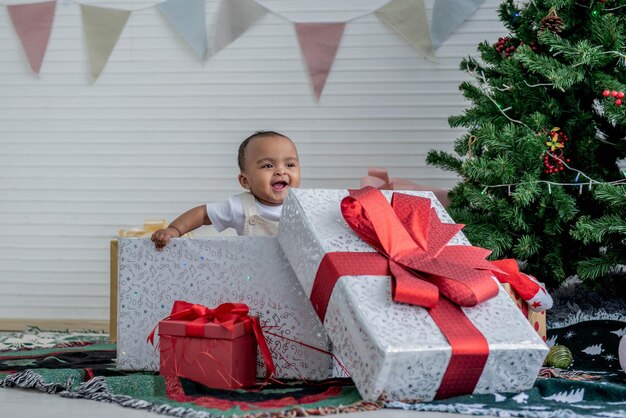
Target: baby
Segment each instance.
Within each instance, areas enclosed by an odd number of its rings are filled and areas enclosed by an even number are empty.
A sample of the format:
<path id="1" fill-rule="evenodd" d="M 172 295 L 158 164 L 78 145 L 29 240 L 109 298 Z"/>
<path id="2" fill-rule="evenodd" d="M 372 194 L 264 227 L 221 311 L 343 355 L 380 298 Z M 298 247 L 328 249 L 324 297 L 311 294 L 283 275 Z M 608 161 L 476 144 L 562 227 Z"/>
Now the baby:
<path id="1" fill-rule="evenodd" d="M 238 163 L 240 170 L 238 178 L 240 185 L 248 191 L 230 197 L 228 201 L 214 203 L 196 207 L 182 214 L 166 228 L 154 232 L 151 238 L 157 249 L 162 249 L 173 238 L 177 238 L 203 225 L 213 225 L 218 232 L 230 227 L 234 228 L 239 235 L 276 235 L 283 204 L 290 187 L 298 187 L 300 183 L 300 171 L 298 155 L 295 145 L 287 136 L 271 131 L 259 131 L 247 138 L 240 144 L 238 152 Z"/>

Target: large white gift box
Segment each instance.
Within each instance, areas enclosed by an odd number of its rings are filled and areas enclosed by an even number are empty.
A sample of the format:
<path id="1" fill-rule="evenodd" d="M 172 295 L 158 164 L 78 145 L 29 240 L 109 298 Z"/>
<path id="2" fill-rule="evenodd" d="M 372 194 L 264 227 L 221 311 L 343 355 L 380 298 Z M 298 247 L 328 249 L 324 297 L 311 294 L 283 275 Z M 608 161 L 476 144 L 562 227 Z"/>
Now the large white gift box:
<path id="1" fill-rule="evenodd" d="M 117 367 L 123 370 L 142 370 L 155 371 L 159 369 L 158 334 L 153 347 L 146 339 L 159 321 L 170 314 L 174 301 L 181 300 L 214 308 L 225 302 L 244 303 L 249 306 L 251 315 L 258 315 L 276 367 L 276 377 L 316 380 L 344 376 L 330 353 L 331 345 L 326 333 L 284 256 L 275 237 L 212 237 L 204 239 L 174 239 L 160 252 L 149 238 L 119 238 L 119 271 Z M 265 376 L 265 367 L 260 352 L 257 359 L 257 376 Z"/>
<path id="2" fill-rule="evenodd" d="M 332 289 L 324 317 L 324 326 L 333 344 L 334 349 L 353 379 L 364 400 L 407 400 L 426 401 L 441 397 L 438 393 L 452 357 L 452 347 L 426 308 L 393 301 L 389 276 L 379 275 L 344 276 L 338 273 L 339 279 Z M 473 393 L 518 392 L 532 387 L 547 352 L 548 348 L 504 290 L 493 289 L 496 296 L 476 306 L 459 308 L 482 335 L 488 346 L 488 354 L 483 347 L 484 367 L 477 369 L 471 365 L 454 365 L 462 379 L 466 370 L 474 373 Z M 350 193 L 346 190 L 292 189 L 284 205 L 278 238 L 285 254 L 307 294 L 311 295 L 320 263 L 326 254 L 341 252 L 360 253 L 376 251 L 350 228 L 342 215 L 340 203 Z M 428 198 L 443 224 L 453 224 L 452 220 L 431 192 L 408 191 L 399 193 Z M 462 233 L 453 233 L 448 245 L 470 245 Z M 388 202 L 394 191 L 381 191 Z M 490 286 L 492 278 L 487 274 L 482 277 Z M 449 391 L 454 392 L 453 381 Z"/>

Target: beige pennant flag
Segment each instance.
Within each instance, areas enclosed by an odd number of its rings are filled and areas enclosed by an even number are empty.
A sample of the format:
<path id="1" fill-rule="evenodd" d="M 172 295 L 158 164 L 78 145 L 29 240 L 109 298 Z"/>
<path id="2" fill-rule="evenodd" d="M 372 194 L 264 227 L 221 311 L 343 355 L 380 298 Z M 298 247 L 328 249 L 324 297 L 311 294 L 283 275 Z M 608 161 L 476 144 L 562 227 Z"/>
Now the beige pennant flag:
<path id="1" fill-rule="evenodd" d="M 393 0 L 375 12 L 378 17 L 396 31 L 425 57 L 434 61 L 435 57 L 433 49 L 423 0 Z"/>
<path id="2" fill-rule="evenodd" d="M 94 81 L 98 79 L 108 60 L 131 13 L 129 10 L 122 10 L 98 7 L 80 4 L 86 43 L 90 59 L 91 73 Z"/>
<path id="3" fill-rule="evenodd" d="M 268 10 L 261 6 L 255 0 L 222 0 L 219 7 L 215 32 L 213 40 L 213 47 L 212 54 L 216 54 L 235 40 L 244 33 L 254 24 L 268 13 Z"/>

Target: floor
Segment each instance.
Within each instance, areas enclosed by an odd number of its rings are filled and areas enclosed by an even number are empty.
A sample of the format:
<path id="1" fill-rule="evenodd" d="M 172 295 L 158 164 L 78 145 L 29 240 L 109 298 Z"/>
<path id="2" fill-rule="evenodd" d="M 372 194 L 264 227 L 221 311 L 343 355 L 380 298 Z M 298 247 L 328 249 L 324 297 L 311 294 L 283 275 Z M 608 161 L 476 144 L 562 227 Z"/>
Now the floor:
<path id="1" fill-rule="evenodd" d="M 71 418 L 83 418 L 87 416 L 91 418 L 148 418 L 165 417 L 155 413 L 123 407 L 118 405 L 89 400 L 61 398 L 61 396 L 43 393 L 33 390 L 0 388 L 0 405 L 2 405 L 3 416 L 25 418 L 40 418 L 41 416 Z M 386 410 L 366 412 L 357 412 L 349 414 L 331 415 L 327 417 L 360 418 L 453 418 L 470 417 L 465 415 L 431 412 L 418 412 L 386 409 Z"/>

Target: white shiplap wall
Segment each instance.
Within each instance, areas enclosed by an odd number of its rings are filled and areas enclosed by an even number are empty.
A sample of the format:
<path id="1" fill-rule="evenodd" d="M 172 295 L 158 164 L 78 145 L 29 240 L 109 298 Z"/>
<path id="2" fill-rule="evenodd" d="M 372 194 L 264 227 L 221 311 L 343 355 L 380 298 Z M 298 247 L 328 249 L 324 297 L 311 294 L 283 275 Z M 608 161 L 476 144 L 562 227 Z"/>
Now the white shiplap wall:
<path id="1" fill-rule="evenodd" d="M 280 130 L 294 139 L 301 155 L 303 187 L 330 188 L 356 187 L 369 166 L 389 166 L 391 175 L 438 186 L 451 186 L 456 180 L 451 174 L 426 166 L 425 153 L 432 148 L 451 150 L 453 140 L 463 132 L 449 129 L 447 117 L 461 112 L 466 105 L 457 87 L 467 76 L 457 69 L 461 57 L 476 54 L 476 45 L 484 39 L 494 40 L 505 32 L 496 15 L 497 0 L 488 0 L 438 51 L 436 64 L 424 59 L 372 13 L 349 22 L 320 103 L 315 103 L 292 23 L 271 13 L 218 55 L 201 64 L 155 7 L 133 12 L 99 81 L 91 84 L 79 8 L 73 1 L 59 0 L 49 46 L 39 78 L 32 74 L 5 7 L 0 7 L 0 319 L 108 319 L 109 282 L 108 253 L 109 240 L 119 229 L 139 226 L 146 217 L 171 219 L 191 206 L 222 199 L 238 190 L 235 156 L 238 143 L 252 131 L 263 129 Z M 384 4 L 386 0 L 263 0 L 262 5 L 291 18 L 306 21 L 327 21 L 349 18 Z M 155 0 L 106 2 L 92 0 L 89 4 L 134 9 L 154 4 Z M 209 34 L 214 24 L 217 0 L 207 0 L 207 25 Z M 429 16 L 434 0 L 426 0 Z M 3 5 L 29 2 L 5 0 Z"/>

